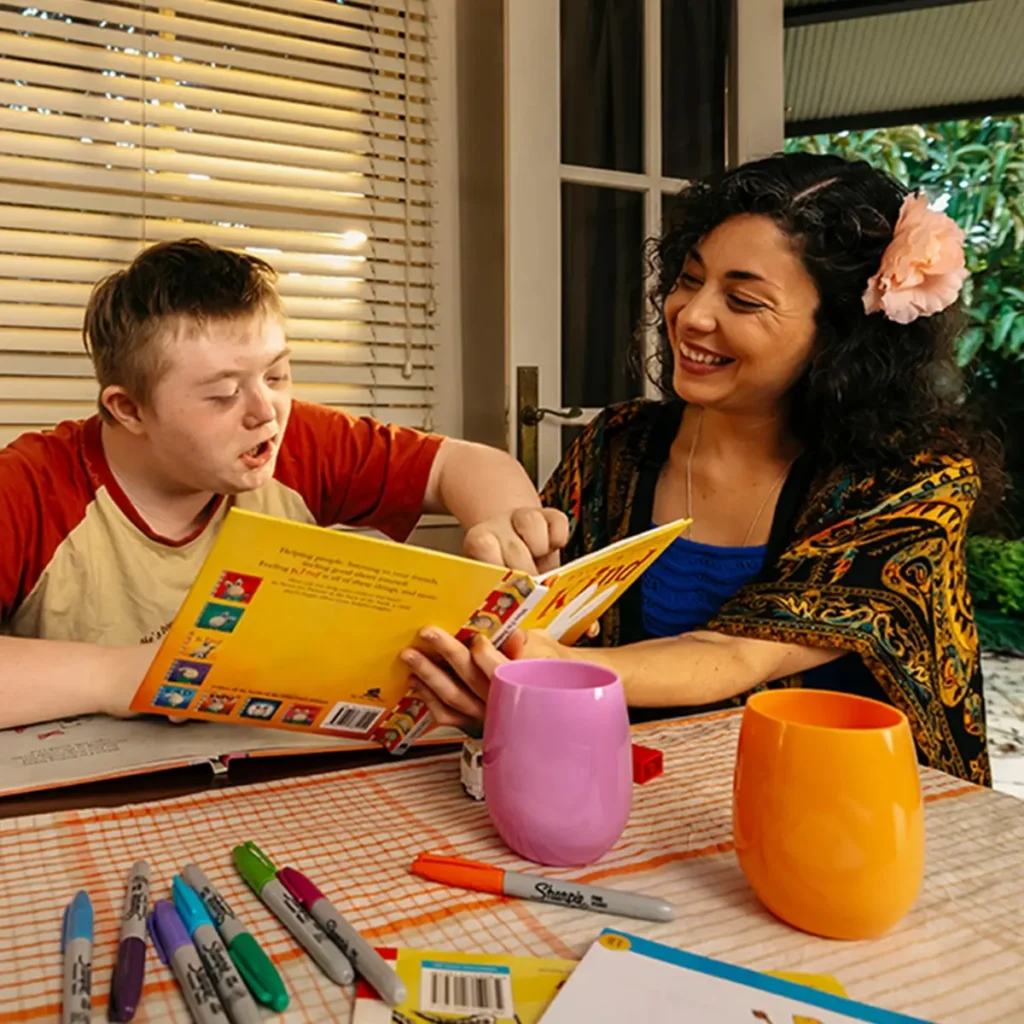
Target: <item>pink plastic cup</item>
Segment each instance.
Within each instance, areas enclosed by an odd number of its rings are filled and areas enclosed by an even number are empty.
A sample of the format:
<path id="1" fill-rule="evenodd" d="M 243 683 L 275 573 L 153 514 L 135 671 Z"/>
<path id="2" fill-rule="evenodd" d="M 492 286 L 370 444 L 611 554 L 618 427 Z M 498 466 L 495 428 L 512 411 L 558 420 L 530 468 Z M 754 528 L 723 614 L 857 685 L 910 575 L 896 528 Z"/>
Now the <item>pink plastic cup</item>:
<path id="1" fill-rule="evenodd" d="M 592 863 L 604 855 L 621 836 L 629 817 L 632 799 L 631 743 L 627 708 L 621 681 L 613 671 L 589 663 L 553 660 L 521 660 L 499 666 L 490 686 L 483 742 L 483 787 L 489 812 L 496 829 L 510 849 L 525 859 L 549 866 L 580 866 Z"/>

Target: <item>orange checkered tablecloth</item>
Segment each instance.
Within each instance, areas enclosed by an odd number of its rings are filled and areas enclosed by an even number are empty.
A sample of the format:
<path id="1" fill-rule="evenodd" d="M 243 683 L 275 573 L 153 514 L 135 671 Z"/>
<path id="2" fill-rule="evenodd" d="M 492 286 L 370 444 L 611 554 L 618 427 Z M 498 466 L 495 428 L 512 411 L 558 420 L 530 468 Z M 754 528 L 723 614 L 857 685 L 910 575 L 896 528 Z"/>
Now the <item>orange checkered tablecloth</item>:
<path id="1" fill-rule="evenodd" d="M 744 881 L 731 848 L 731 777 L 740 716 L 733 713 L 648 726 L 636 738 L 665 752 L 665 775 L 638 788 L 630 826 L 614 850 L 597 865 L 585 870 L 545 872 L 650 893 L 672 900 L 681 912 L 672 924 L 649 924 L 432 886 L 407 871 L 416 854 L 429 849 L 529 869 L 506 851 L 490 825 L 485 807 L 463 795 L 455 755 L 201 794 L 113 810 L 100 809 L 0 820 L 0 1021 L 57 1020 L 60 997 L 59 931 L 63 906 L 78 887 L 88 888 L 95 907 L 94 1020 L 104 1020 L 127 869 L 139 857 L 151 861 L 155 898 L 166 896 L 171 876 L 190 860 L 200 864 L 280 967 L 293 998 L 289 1011 L 274 1020 L 297 1022 L 348 1021 L 349 993 L 329 983 L 237 876 L 229 856 L 232 845 L 252 838 L 281 866 L 290 864 L 308 873 L 354 924 L 378 944 L 578 958 L 606 924 L 749 967 L 835 974 L 852 997 L 947 1024 L 1024 1020 L 1024 803 L 925 770 L 928 838 L 926 882 L 914 910 L 890 935 L 868 944 L 823 941 L 790 929 L 763 911 Z M 185 1004 L 169 972 L 150 951 L 140 1021 L 189 1021 Z"/>

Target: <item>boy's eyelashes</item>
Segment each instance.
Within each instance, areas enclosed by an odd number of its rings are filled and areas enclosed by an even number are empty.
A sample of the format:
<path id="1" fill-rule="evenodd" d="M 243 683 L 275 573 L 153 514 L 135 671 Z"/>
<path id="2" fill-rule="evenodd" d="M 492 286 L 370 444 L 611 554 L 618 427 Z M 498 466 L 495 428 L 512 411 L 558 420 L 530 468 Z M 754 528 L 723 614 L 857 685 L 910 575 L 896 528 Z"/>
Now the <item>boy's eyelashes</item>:
<path id="1" fill-rule="evenodd" d="M 229 394 L 222 394 L 207 396 L 211 401 L 222 403 L 228 403 L 238 398 L 241 394 L 240 388 Z M 290 374 L 285 372 L 279 372 L 267 375 L 265 379 L 268 384 L 277 385 L 290 381 Z"/>

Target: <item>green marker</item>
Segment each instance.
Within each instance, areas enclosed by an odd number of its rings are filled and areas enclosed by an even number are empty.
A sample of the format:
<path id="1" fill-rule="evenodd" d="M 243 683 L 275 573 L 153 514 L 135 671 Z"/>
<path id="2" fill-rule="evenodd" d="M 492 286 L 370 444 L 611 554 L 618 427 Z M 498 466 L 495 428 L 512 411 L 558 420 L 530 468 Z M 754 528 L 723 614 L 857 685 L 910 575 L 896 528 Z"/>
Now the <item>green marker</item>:
<path id="1" fill-rule="evenodd" d="M 182 872 L 182 877 L 200 898 L 221 936 L 233 962 L 255 999 L 277 1012 L 282 1012 L 289 1006 L 289 997 L 279 973 L 269 958 L 197 865 L 188 863 Z"/>
<path id="2" fill-rule="evenodd" d="M 340 985 L 351 985 L 355 976 L 353 967 L 335 943 L 277 878 L 277 869 L 266 855 L 251 841 L 234 847 L 233 854 L 236 866 L 251 889 L 278 918 L 330 979 Z"/>

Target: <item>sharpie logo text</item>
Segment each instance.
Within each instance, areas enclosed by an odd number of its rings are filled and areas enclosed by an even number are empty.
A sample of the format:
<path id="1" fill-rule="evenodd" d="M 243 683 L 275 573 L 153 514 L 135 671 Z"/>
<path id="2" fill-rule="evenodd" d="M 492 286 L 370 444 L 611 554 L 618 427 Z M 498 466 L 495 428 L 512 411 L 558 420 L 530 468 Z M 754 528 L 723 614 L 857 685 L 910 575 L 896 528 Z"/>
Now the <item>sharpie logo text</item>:
<path id="1" fill-rule="evenodd" d="M 537 882 L 534 888 L 539 897 L 545 902 L 554 903 L 568 907 L 587 907 L 587 901 L 583 894 L 570 889 L 560 889 L 553 884 L 546 882 Z"/>
<path id="2" fill-rule="evenodd" d="M 358 957 L 358 950 L 352 948 L 349 942 L 338 933 L 338 929 L 337 922 L 331 919 L 327 919 L 323 925 L 324 930 L 328 933 L 352 965 L 353 967 L 357 967 Z"/>
<path id="3" fill-rule="evenodd" d="M 217 980 L 229 984 L 233 984 L 234 966 L 228 957 L 225 949 L 218 939 L 211 942 L 199 944 L 199 949 L 203 960 L 209 972 Z"/>
<path id="4" fill-rule="evenodd" d="M 188 986 L 196 1000 L 200 1005 L 214 1003 L 220 1008 L 220 1002 L 211 980 L 205 968 L 200 963 L 190 964 L 186 966 L 187 972 L 186 977 Z"/>
<path id="5" fill-rule="evenodd" d="M 210 888 L 204 887 L 200 894 L 208 912 L 216 925 L 220 925 L 227 919 L 236 917 L 223 898 Z"/>

